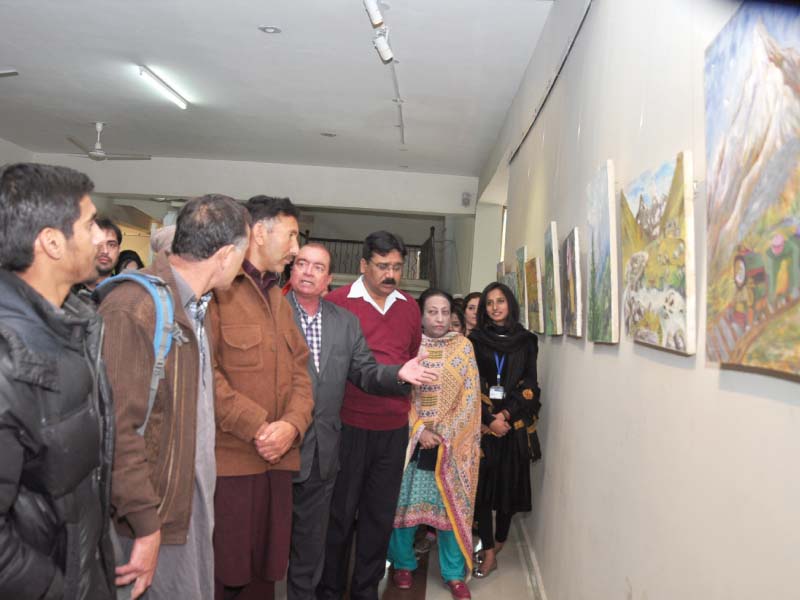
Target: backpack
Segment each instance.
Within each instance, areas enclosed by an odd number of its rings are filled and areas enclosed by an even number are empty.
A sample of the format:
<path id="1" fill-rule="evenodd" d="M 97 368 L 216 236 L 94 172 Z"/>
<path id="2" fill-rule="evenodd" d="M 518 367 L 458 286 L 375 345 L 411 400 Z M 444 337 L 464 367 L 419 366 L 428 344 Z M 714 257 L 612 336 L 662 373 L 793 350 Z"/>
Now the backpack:
<path id="1" fill-rule="evenodd" d="M 99 303 L 114 289 L 120 284 L 129 281 L 135 282 L 144 288 L 150 295 L 153 301 L 155 309 L 155 328 L 153 336 L 153 348 L 155 360 L 151 376 L 146 415 L 143 424 L 136 432 L 143 436 L 153 407 L 159 382 L 164 378 L 166 361 L 174 339 L 179 345 L 183 340 L 180 328 L 174 321 L 174 304 L 172 294 L 165 281 L 154 275 L 138 272 L 126 272 L 111 277 L 98 284 L 93 294 L 95 301 Z"/>

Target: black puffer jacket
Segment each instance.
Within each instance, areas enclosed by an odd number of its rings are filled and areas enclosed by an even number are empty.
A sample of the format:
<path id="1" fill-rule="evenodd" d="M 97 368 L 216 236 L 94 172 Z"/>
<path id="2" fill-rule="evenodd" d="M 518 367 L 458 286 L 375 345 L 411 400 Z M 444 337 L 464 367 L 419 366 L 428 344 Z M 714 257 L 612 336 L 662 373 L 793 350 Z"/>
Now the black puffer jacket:
<path id="1" fill-rule="evenodd" d="M 113 441 L 110 395 L 99 355 L 103 325 L 93 309 L 72 294 L 59 311 L 16 275 L 0 269 L 0 599 L 105 599 L 114 597 L 113 573 L 114 563 L 108 530 L 109 480 Z"/>

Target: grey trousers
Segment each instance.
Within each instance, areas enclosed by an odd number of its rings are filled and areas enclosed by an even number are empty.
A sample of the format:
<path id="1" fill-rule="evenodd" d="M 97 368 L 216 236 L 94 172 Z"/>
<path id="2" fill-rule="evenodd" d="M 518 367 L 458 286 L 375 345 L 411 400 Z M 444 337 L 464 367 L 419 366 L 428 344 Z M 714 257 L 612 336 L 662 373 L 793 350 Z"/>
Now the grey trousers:
<path id="1" fill-rule="evenodd" d="M 293 484 L 293 515 L 290 553 L 287 580 L 287 600 L 313 600 L 315 596 L 315 589 L 321 577 L 324 559 L 325 544 L 335 477 L 323 481 L 320 477 L 318 459 L 316 451 L 308 479 L 303 482 Z"/>

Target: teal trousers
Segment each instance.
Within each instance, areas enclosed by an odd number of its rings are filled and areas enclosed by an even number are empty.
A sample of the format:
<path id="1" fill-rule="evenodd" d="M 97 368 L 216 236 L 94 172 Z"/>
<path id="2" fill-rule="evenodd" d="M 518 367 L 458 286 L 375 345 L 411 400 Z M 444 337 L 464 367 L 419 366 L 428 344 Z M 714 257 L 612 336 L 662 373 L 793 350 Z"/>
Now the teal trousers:
<path id="1" fill-rule="evenodd" d="M 440 568 L 442 576 L 445 582 L 465 579 L 466 564 L 453 531 L 447 531 L 437 530 Z M 395 569 L 406 569 L 412 571 L 417 569 L 417 562 L 413 546 L 417 527 L 394 528 L 389 542 L 388 559 L 393 565 Z"/>

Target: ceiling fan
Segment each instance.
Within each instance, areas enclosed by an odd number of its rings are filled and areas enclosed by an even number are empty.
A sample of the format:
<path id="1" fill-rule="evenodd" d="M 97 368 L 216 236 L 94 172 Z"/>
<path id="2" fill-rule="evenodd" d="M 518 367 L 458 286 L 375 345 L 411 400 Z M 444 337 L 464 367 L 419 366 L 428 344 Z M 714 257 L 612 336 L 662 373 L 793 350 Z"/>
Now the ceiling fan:
<path id="1" fill-rule="evenodd" d="M 103 150 L 100 139 L 104 125 L 103 121 L 94 123 L 97 134 L 97 139 L 93 149 L 90 149 L 74 137 L 69 136 L 65 138 L 82 151 L 86 157 L 95 161 L 116 160 L 150 160 L 151 156 L 147 155 L 129 154 L 120 154 L 108 153 Z"/>

